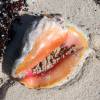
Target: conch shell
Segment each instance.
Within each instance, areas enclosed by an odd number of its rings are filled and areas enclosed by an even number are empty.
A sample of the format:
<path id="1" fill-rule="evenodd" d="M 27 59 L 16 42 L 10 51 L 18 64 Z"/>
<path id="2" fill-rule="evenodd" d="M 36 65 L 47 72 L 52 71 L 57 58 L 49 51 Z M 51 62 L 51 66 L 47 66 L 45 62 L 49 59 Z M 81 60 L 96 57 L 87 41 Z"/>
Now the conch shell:
<path id="1" fill-rule="evenodd" d="M 87 53 L 88 47 L 88 40 L 85 34 L 77 29 L 75 26 L 68 24 L 67 23 L 61 16 L 54 16 L 50 17 L 48 16 L 44 16 L 38 23 L 34 29 L 32 26 L 30 30 L 27 30 L 28 35 L 27 36 L 27 41 L 25 41 L 25 44 L 22 51 L 21 57 L 17 59 L 14 66 L 14 70 L 12 72 L 12 76 L 19 79 L 19 81 L 27 87 L 30 88 L 49 88 L 57 86 L 63 81 L 67 80 L 67 79 L 75 70 L 78 66 L 78 65 L 82 60 L 80 59 L 84 58 L 86 51 Z M 49 64 L 50 59 L 45 65 L 44 62 L 49 57 L 52 61 L 52 65 L 50 62 Z M 43 70 L 39 72 L 37 71 L 36 70 L 37 67 L 41 67 L 42 65 Z M 58 56 L 52 59 L 50 58 L 52 53 L 55 53 L 53 54 Z M 66 52 L 61 53 L 63 49 L 60 48 L 64 48 L 64 49 Z M 58 52 L 57 54 L 53 51 L 58 50 Z M 50 68 L 47 68 L 49 65 L 50 65 Z M 45 68 L 47 69 L 45 71 L 43 68 Z M 33 73 L 33 69 L 35 70 Z M 56 58 L 58 57 L 59 59 Z"/>

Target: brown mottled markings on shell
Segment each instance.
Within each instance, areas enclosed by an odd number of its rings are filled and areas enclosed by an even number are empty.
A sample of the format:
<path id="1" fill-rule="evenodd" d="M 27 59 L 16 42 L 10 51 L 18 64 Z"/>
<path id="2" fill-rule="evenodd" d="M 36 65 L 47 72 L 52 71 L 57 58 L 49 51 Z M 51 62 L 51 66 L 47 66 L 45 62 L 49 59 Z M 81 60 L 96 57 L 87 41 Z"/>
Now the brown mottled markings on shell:
<path id="1" fill-rule="evenodd" d="M 72 54 L 76 52 L 77 50 L 82 49 L 77 47 L 78 46 L 72 45 L 73 46 L 69 48 L 65 47 L 59 47 L 55 49 L 55 50 L 51 52 L 52 53 L 47 56 L 49 57 L 47 57 L 41 62 L 33 69 L 32 68 L 33 73 L 37 73 L 37 74 L 48 70 L 53 67 L 53 65 L 57 64 L 63 57 L 64 59 L 66 55 Z"/>

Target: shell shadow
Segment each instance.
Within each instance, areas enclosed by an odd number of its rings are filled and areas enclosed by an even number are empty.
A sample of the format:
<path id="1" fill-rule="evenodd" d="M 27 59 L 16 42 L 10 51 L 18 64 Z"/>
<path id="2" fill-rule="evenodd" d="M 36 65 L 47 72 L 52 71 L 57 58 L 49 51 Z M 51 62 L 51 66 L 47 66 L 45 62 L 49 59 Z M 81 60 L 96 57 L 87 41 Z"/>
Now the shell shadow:
<path id="1" fill-rule="evenodd" d="M 10 30 L 9 28 L 10 36 L 10 40 L 8 41 L 4 56 L 3 56 L 2 71 L 8 75 L 11 75 L 11 70 L 12 72 L 13 66 L 14 64 L 16 59 L 19 57 L 20 57 L 22 49 L 25 43 L 22 41 L 24 41 L 28 38 L 23 38 L 28 36 L 24 36 L 28 34 L 28 32 L 26 32 L 29 28 L 33 27 L 32 25 L 37 22 L 34 27 L 36 27 L 36 26 L 41 18 L 42 16 L 43 15 L 39 16 L 27 15 L 22 15 L 24 16 L 20 16 L 15 19 L 12 24 Z"/>

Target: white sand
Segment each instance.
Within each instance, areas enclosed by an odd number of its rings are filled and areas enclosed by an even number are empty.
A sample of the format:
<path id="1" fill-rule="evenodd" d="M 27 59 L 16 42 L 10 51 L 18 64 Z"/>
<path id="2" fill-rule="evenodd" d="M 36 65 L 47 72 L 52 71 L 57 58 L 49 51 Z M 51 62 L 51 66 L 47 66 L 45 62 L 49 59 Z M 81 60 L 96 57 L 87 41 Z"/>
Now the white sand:
<path id="1" fill-rule="evenodd" d="M 45 90 L 30 90 L 26 88 L 18 83 L 17 83 L 13 86 L 9 88 L 5 98 L 5 100 L 100 100 L 100 38 L 100 8 L 98 5 L 97 6 L 93 0 L 39 0 L 43 2 L 42 3 L 36 4 L 34 6 L 34 12 L 41 12 L 41 10 L 45 12 L 46 13 L 59 13 L 63 14 L 63 16 L 71 22 L 75 24 L 81 29 L 85 32 L 91 34 L 90 45 L 91 48 L 94 48 L 92 49 L 97 51 L 95 52 L 94 52 L 86 62 L 83 67 L 83 69 L 80 73 L 80 77 L 74 79 L 74 81 L 67 85 L 61 87 L 61 89 L 56 88 Z M 3 74 L 0 74 L 0 77 L 4 77 Z M 96 54 L 99 57 L 97 58 L 96 59 Z"/>

